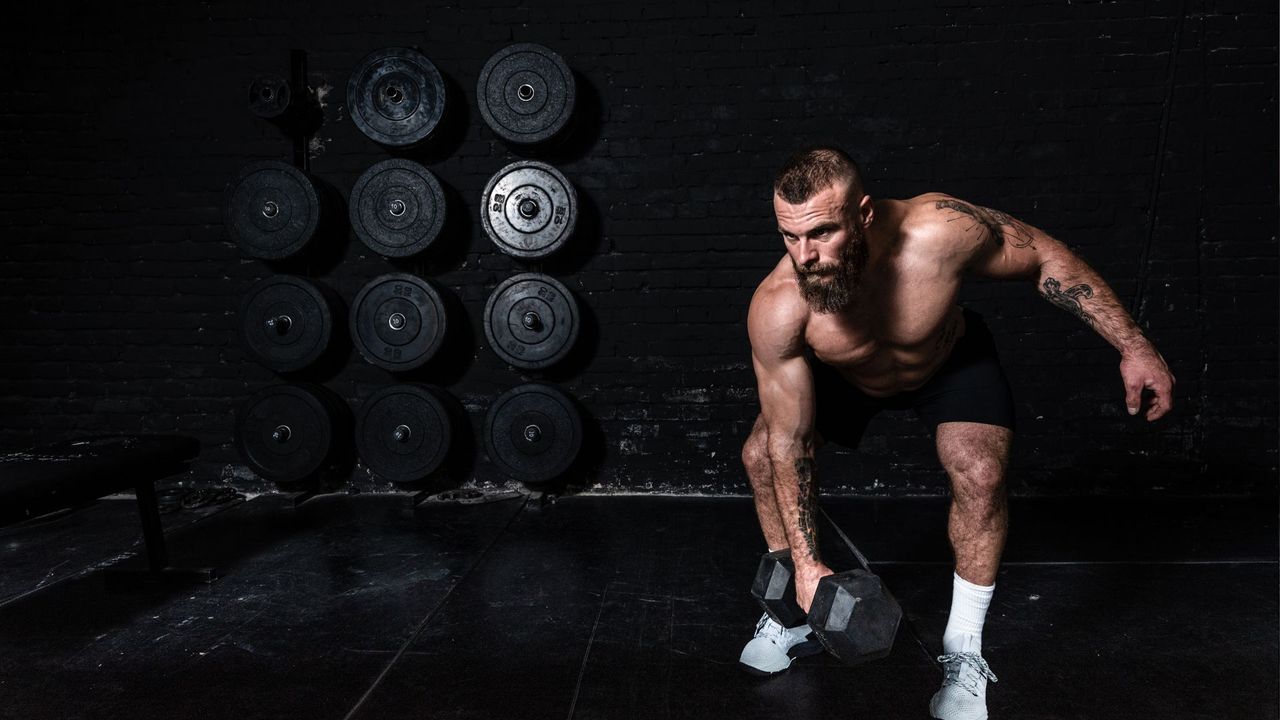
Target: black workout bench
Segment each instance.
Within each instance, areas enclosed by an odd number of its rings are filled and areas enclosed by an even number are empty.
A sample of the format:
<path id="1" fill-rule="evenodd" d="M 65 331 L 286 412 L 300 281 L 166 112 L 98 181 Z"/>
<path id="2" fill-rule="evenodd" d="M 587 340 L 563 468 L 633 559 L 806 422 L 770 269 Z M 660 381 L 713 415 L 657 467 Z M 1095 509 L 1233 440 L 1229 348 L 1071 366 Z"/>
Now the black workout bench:
<path id="1" fill-rule="evenodd" d="M 137 436 L 94 436 L 0 455 L 0 527 L 25 521 L 57 511 L 81 506 L 113 493 L 133 489 L 136 495 L 148 559 L 148 568 L 136 571 L 114 569 L 108 577 L 115 583 L 127 577 L 141 581 L 172 580 L 198 580 L 210 582 L 217 577 L 213 568 L 170 568 L 155 490 L 156 481 L 184 472 L 200 452 L 200 443 L 194 438 L 181 435 L 142 435 Z"/>

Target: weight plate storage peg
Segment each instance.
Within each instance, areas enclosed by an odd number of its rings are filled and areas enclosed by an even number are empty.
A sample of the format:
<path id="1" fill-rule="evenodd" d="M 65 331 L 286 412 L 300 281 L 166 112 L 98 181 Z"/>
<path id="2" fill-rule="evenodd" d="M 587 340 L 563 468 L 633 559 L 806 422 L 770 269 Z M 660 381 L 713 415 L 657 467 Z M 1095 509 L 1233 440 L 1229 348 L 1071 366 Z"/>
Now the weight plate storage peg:
<path id="1" fill-rule="evenodd" d="M 440 183 L 428 169 L 412 160 L 390 159 L 375 164 L 362 174 L 353 188 L 349 203 L 351 226 L 361 241 L 372 250 L 386 257 L 401 258 L 417 254 L 431 245 L 440 234 L 446 217 L 445 197 Z"/>
<path id="2" fill-rule="evenodd" d="M 576 86 L 572 72 L 561 56 L 546 47 L 529 42 L 506 47 L 494 54 L 485 64 L 478 79 L 477 94 L 480 112 L 487 125 L 504 140 L 518 144 L 535 144 L 545 142 L 562 131 L 572 118 L 576 95 Z"/>
<path id="3" fill-rule="evenodd" d="M 231 238 L 246 256 L 266 260 L 279 260 L 291 257 L 302 251 L 315 235 L 321 221 L 321 200 L 316 186 L 306 174 L 289 164 L 278 161 L 264 161 L 247 165 L 228 186 L 225 196 L 224 219 Z"/>
<path id="4" fill-rule="evenodd" d="M 252 113 L 261 118 L 274 120 L 283 117 L 290 108 L 292 97 L 290 85 L 284 78 L 273 75 L 262 75 L 254 78 L 249 87 L 248 98 L 248 104 Z"/>
<path id="5" fill-rule="evenodd" d="M 443 391 L 426 385 L 400 384 L 382 388 L 369 397 L 358 409 L 356 421 L 356 442 L 359 453 L 366 466 L 379 476 L 393 482 L 408 483 L 421 480 L 436 472 L 444 464 L 453 441 L 453 425 Z"/>
<path id="6" fill-rule="evenodd" d="M 288 275 L 276 275 L 256 282 L 245 295 L 240 310 L 241 336 L 246 348 L 256 361 L 275 372 L 289 372 L 304 369 L 320 358 L 330 346 L 335 315 L 335 300 L 331 292 L 301 278 Z"/>
<path id="7" fill-rule="evenodd" d="M 561 249 L 573 233 L 577 217 L 577 192 L 563 174 L 548 164 L 535 161 L 518 161 L 503 168 L 490 179 L 483 194 L 481 217 L 485 231 L 500 250 L 514 257 L 528 259 L 545 257 Z"/>
<path id="8" fill-rule="evenodd" d="M 446 310 L 441 296 L 429 281 L 408 273 L 394 273 L 377 277 L 362 288 L 354 300 L 350 317 L 350 332 L 357 349 L 370 363 L 391 371 L 406 371 L 416 369 L 430 360 L 443 344 L 447 328 Z"/>
<path id="9" fill-rule="evenodd" d="M 581 416 L 572 398 L 555 387 L 540 383 L 531 383 L 512 388 L 499 396 L 487 413 L 484 428 L 484 441 L 488 456 L 508 477 L 533 485 L 549 482 L 566 472 L 576 459 L 581 448 L 584 430 Z"/>
<path id="10" fill-rule="evenodd" d="M 313 479 L 331 464 L 339 431 L 340 400 L 322 386 L 303 384 L 282 384 L 265 388 L 253 396 L 240 408 L 237 418 L 236 446 L 244 462 L 261 478 L 280 483 L 297 483 Z"/>
<path id="11" fill-rule="evenodd" d="M 486 304 L 484 329 L 490 345 L 501 358 L 513 366 L 524 369 L 541 369 L 553 365 L 566 357 L 571 350 L 579 334 L 579 310 L 574 296 L 564 285 L 550 276 L 534 273 L 523 273 L 507 279 L 492 292 Z"/>
<path id="12" fill-rule="evenodd" d="M 409 147 L 426 140 L 442 119 L 445 110 L 446 92 L 442 77 L 432 62 L 423 54 L 413 49 L 393 47 L 375 51 L 364 58 L 353 71 L 348 84 L 347 101 L 348 110 L 355 125 L 369 138 L 383 145 L 393 147 Z"/>

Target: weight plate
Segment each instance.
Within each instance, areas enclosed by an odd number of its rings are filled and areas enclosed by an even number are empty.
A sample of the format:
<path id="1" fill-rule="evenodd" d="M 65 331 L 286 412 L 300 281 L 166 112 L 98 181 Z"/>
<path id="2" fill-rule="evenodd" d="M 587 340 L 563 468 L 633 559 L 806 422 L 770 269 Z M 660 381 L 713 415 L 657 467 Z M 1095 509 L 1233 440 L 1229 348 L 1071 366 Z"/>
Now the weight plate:
<path id="1" fill-rule="evenodd" d="M 503 253 L 520 258 L 540 258 L 550 255 L 564 246 L 573 232 L 577 213 L 576 191 L 564 175 L 548 164 L 535 161 L 519 161 L 506 166 L 490 179 L 483 194 L 481 217 L 486 233 Z"/>
<path id="2" fill-rule="evenodd" d="M 266 388 L 252 397 L 241 407 L 237 419 L 236 445 L 243 460 L 257 474 L 265 479 L 277 482 L 295 482 L 309 479 L 326 466 L 333 446 L 335 421 L 334 408 L 324 388 L 300 384 L 283 384 Z"/>
<path id="3" fill-rule="evenodd" d="M 495 53 L 486 63 L 479 77 L 477 95 L 480 112 L 486 123 L 497 135 L 510 142 L 521 144 L 533 144 L 546 141 L 561 131 L 571 119 L 575 103 L 576 87 L 571 70 L 560 55 L 541 45 L 523 43 L 509 46 Z"/>
<path id="4" fill-rule="evenodd" d="M 416 50 L 405 48 L 387 48 L 370 53 L 357 65 L 348 83 L 347 103 L 352 120 L 363 133 L 376 142 L 391 147 L 407 147 L 418 143 L 427 138 L 441 120 L 445 107 L 446 92 L 442 76 L 428 58 Z"/>
<path id="5" fill-rule="evenodd" d="M 321 211 L 320 198 L 314 183 L 300 170 L 287 163 L 276 161 L 265 161 L 247 165 L 227 188 L 224 215 L 229 234 L 247 257 L 275 260 L 291 257 L 301 251 L 314 236 L 319 225 Z"/>
<path id="6" fill-rule="evenodd" d="M 353 302 L 350 323 L 351 335 L 358 350 L 372 364 L 394 371 L 405 371 L 417 368 L 429 361 L 442 345 L 447 327 L 445 308 L 442 298 L 428 281 L 406 273 L 397 273 L 377 277 L 362 288 Z"/>
<path id="7" fill-rule="evenodd" d="M 542 369 L 559 362 L 570 352 L 578 336 L 580 323 L 576 299 L 565 286 L 550 276 L 534 273 L 525 273 L 508 278 L 491 293 L 486 304 L 484 329 L 490 345 L 496 353 L 512 366 L 525 369 Z"/>
<path id="8" fill-rule="evenodd" d="M 312 365 L 325 351 L 331 342 L 334 311 L 329 299 L 320 288 L 303 279 L 286 274 L 263 279 L 251 287 L 243 299 L 240 312 L 242 340 L 250 353 L 260 364 L 278 372 L 296 371 Z"/>
<path id="9" fill-rule="evenodd" d="M 289 108 L 291 100 L 291 90 L 287 81 L 279 76 L 269 75 L 257 76 L 250 84 L 248 95 L 249 110 L 259 117 L 270 119 L 275 119 L 285 114 Z"/>
<path id="10" fill-rule="evenodd" d="M 421 385 L 401 384 L 382 388 L 366 400 L 358 410 L 356 425 L 356 442 L 362 460 L 376 474 L 394 482 L 412 482 L 420 480 L 435 472 L 443 465 L 453 440 L 452 422 L 445 405 L 434 389 Z"/>
<path id="11" fill-rule="evenodd" d="M 390 159 L 375 164 L 362 174 L 353 188 L 349 204 L 351 224 L 356 234 L 365 245 L 383 256 L 399 258 L 416 254 L 426 249 L 440 234 L 447 214 L 442 186 L 431 172 L 417 162 L 401 159 Z"/>
<path id="12" fill-rule="evenodd" d="M 529 484 L 545 483 L 561 475 L 573 464 L 581 448 L 583 433 L 582 419 L 572 399 L 554 386 L 532 383 L 515 387 L 502 394 L 489 409 L 486 417 L 484 438 L 489 457 L 508 476 Z"/>

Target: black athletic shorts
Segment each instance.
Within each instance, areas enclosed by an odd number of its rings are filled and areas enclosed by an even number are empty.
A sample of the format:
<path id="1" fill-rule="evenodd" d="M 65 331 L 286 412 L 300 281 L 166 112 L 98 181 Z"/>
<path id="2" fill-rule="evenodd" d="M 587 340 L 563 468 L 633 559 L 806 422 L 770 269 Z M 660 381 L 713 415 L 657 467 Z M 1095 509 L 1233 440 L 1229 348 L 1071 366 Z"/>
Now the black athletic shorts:
<path id="1" fill-rule="evenodd" d="M 883 398 L 868 396 L 854 387 L 834 368 L 819 361 L 810 352 L 809 361 L 814 379 L 818 430 L 824 441 L 856 448 L 870 419 L 883 410 L 913 410 L 932 432 L 943 422 L 969 422 L 990 424 L 1015 429 L 1015 413 L 1012 394 L 1000 363 L 991 333 L 978 313 L 964 309 L 966 332 L 956 343 L 950 356 L 928 381 L 918 389 Z"/>

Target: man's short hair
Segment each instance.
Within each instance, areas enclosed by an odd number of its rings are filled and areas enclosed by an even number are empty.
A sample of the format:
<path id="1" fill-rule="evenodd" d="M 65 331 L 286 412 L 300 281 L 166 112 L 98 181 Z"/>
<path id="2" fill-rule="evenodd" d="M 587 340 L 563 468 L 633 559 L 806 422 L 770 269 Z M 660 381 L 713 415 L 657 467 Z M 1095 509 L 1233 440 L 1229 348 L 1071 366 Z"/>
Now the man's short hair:
<path id="1" fill-rule="evenodd" d="M 842 150 L 828 146 L 816 146 L 798 152 L 789 158 L 779 170 L 774 183 L 774 192 L 789 204 L 801 204 L 822 190 L 840 183 L 848 183 L 849 197 L 859 200 L 864 192 L 860 170 L 854 160 Z"/>

